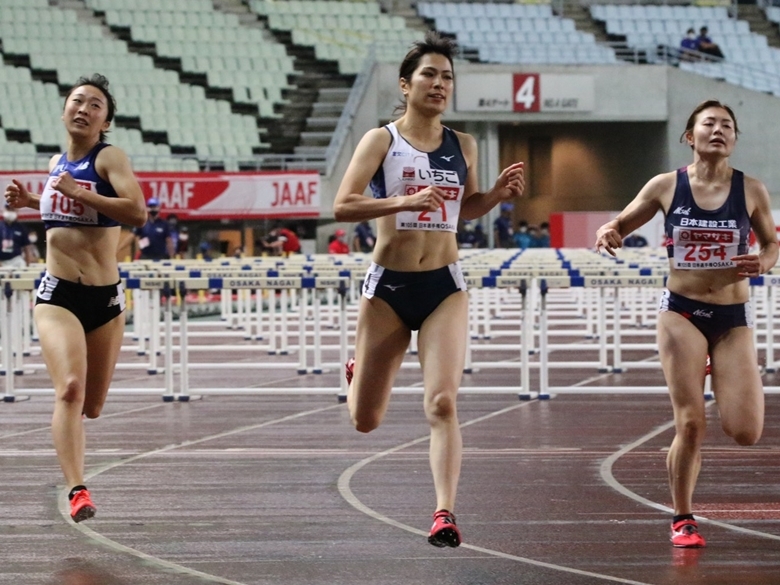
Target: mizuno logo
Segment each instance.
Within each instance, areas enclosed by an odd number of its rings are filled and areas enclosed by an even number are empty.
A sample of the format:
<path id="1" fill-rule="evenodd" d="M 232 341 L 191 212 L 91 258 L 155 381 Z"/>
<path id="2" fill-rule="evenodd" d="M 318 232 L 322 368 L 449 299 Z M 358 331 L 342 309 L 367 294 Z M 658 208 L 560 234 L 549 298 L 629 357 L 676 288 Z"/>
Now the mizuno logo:
<path id="1" fill-rule="evenodd" d="M 455 155 L 451 155 L 447 156 L 442 156 L 439 158 L 446 160 L 444 161 L 450 162 L 454 156 Z"/>
<path id="2" fill-rule="evenodd" d="M 384 284 L 383 286 L 389 289 L 394 292 L 395 291 L 400 288 L 404 287 L 406 285 L 400 284 L 401 285 L 396 285 Z"/>
<path id="3" fill-rule="evenodd" d="M 676 214 L 688 216 L 690 214 L 691 208 L 686 208 L 682 206 L 680 206 L 674 210 L 672 214 Z"/>

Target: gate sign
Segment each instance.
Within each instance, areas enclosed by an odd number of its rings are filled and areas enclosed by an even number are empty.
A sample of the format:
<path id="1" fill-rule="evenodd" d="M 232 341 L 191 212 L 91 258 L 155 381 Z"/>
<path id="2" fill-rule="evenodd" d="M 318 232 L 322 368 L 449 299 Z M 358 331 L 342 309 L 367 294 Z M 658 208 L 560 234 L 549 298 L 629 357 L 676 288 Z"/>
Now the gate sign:
<path id="1" fill-rule="evenodd" d="M 593 76 L 584 74 L 510 73 L 497 74 L 493 73 L 465 73 L 458 77 L 455 98 L 455 110 L 459 112 L 509 112 L 528 113 L 583 112 L 592 111 L 595 106 L 595 86 Z"/>
<path id="2" fill-rule="evenodd" d="M 202 172 L 198 173 L 158 173 L 144 172 L 135 174 L 146 199 L 158 198 L 163 213 L 175 213 L 180 219 L 203 220 L 236 219 L 254 219 L 280 217 L 289 218 L 319 217 L 320 213 L 320 175 L 315 171 L 293 172 L 237 173 Z M 16 178 L 32 193 L 40 194 L 47 179 L 47 174 L 40 172 L 0 173 L 0 181 L 4 185 Z M 39 211 L 30 209 L 19 209 L 19 219 L 40 219 Z"/>

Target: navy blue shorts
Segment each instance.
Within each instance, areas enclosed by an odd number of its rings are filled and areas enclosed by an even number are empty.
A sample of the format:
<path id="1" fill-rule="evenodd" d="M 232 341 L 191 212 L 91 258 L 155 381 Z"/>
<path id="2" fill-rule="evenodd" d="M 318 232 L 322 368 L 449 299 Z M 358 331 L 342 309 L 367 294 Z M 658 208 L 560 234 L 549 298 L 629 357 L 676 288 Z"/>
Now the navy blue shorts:
<path id="1" fill-rule="evenodd" d="M 75 315 L 83 326 L 85 333 L 89 333 L 119 316 L 125 310 L 125 296 L 124 287 L 121 281 L 113 285 L 97 286 L 86 285 L 57 278 L 46 272 L 41 280 L 37 293 L 36 304 L 49 304 L 63 307 Z"/>
<path id="2" fill-rule="evenodd" d="M 466 285 L 459 263 L 454 263 L 435 270 L 415 272 L 401 272 L 390 270 L 373 263 L 369 267 L 363 286 L 363 296 L 369 299 L 375 296 L 387 302 L 402 321 L 411 330 L 419 330 L 427 317 L 450 295 L 459 291 L 466 291 Z"/>
<path id="3" fill-rule="evenodd" d="M 689 320 L 705 337 L 711 347 L 726 333 L 733 328 L 746 326 L 752 328 L 753 324 L 750 303 L 745 303 L 725 305 L 717 305 L 693 300 L 665 289 L 662 294 L 660 301 L 659 312 L 669 311 L 677 313 Z"/>

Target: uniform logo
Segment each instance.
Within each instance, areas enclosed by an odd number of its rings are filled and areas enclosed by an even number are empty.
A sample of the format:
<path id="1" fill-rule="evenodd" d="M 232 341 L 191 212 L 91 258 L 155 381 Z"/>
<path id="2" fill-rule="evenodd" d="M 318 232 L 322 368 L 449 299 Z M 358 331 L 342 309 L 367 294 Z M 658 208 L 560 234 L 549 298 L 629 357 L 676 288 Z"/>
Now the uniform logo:
<path id="1" fill-rule="evenodd" d="M 406 285 L 402 284 L 396 285 L 384 284 L 383 286 L 389 289 L 394 292 L 398 289 L 403 287 Z"/>
<path id="2" fill-rule="evenodd" d="M 413 180 L 415 177 L 415 168 L 413 167 L 403 167 L 402 174 L 402 180 Z"/>
<path id="3" fill-rule="evenodd" d="M 687 208 L 682 206 L 678 206 L 673 212 L 673 214 L 683 215 L 687 216 L 690 214 L 691 208 L 689 207 Z"/>
<path id="4" fill-rule="evenodd" d="M 75 170 L 79 170 L 79 171 L 88 169 L 90 164 L 90 162 L 89 161 L 85 161 L 85 162 L 78 166 Z"/>
<path id="5" fill-rule="evenodd" d="M 707 318 L 711 318 L 713 315 L 713 311 L 711 310 L 697 309 L 692 314 L 697 317 Z"/>
<path id="6" fill-rule="evenodd" d="M 407 157 L 411 156 L 411 152 L 401 151 L 393 151 L 392 154 L 393 157 Z"/>
<path id="7" fill-rule="evenodd" d="M 120 298 L 119 296 L 115 296 L 110 299 L 108 303 L 107 308 L 120 305 Z"/>
<path id="8" fill-rule="evenodd" d="M 448 156 L 440 156 L 442 157 L 439 157 L 447 162 L 451 162 L 451 161 L 454 156 L 455 155 L 450 155 Z"/>

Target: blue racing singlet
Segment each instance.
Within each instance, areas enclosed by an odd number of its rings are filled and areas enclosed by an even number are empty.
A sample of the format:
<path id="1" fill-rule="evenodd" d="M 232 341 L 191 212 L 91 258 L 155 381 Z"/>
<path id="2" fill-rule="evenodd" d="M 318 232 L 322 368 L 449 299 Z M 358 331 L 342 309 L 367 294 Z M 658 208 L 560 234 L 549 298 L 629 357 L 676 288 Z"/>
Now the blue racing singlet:
<path id="1" fill-rule="evenodd" d="M 467 173 L 467 165 L 456 133 L 447 127 L 443 127 L 443 139 L 441 144 L 435 151 L 428 153 L 417 150 L 400 135 L 394 123 L 390 123 L 385 127 L 391 135 L 392 141 L 381 167 L 376 172 L 370 183 L 374 198 L 382 198 L 412 195 L 432 185 L 440 187 L 447 195 L 442 207 L 435 211 L 404 211 L 396 213 L 396 229 L 401 230 L 447 231 L 456 232 Z"/>
<path id="2" fill-rule="evenodd" d="M 750 220 L 746 205 L 743 172 L 734 169 L 729 194 L 724 204 L 717 210 L 704 210 L 697 206 L 693 196 L 686 167 L 678 170 L 674 196 L 665 220 L 665 229 L 667 253 L 676 269 L 724 269 L 733 267 L 732 256 L 746 254 L 749 246 Z"/>
<path id="3" fill-rule="evenodd" d="M 110 144 L 100 142 L 86 156 L 79 160 L 71 162 L 67 160 L 67 154 L 63 153 L 59 161 L 50 174 L 41 196 L 40 205 L 41 217 L 47 230 L 53 227 L 110 227 L 119 226 L 120 222 L 99 213 L 94 209 L 63 195 L 51 187 L 52 181 L 62 173 L 68 171 L 80 187 L 108 197 L 117 198 L 117 193 L 109 183 L 99 176 L 95 167 L 95 161 L 99 152 Z"/>

